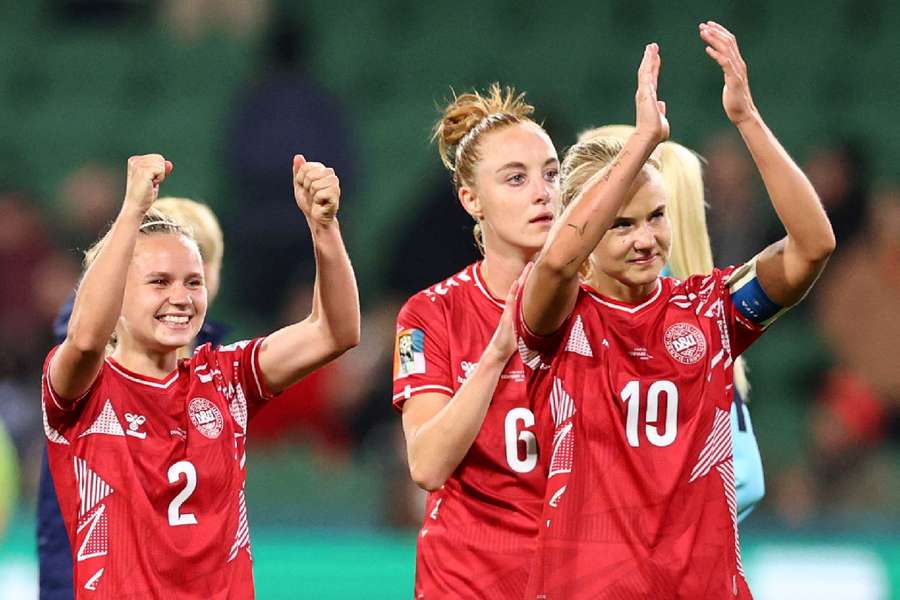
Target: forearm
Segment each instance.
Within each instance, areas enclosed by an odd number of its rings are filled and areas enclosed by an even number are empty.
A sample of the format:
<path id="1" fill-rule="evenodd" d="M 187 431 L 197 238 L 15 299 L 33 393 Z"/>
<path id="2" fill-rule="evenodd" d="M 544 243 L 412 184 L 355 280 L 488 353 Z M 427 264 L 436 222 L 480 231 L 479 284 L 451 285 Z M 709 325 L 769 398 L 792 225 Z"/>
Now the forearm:
<path id="1" fill-rule="evenodd" d="M 344 245 L 337 219 L 326 225 L 315 223 L 310 224 L 315 253 L 316 267 L 316 279 L 313 306 L 311 317 L 329 334 L 340 352 L 358 345 L 360 336 L 360 307 L 356 281 L 350 260 Z"/>
<path id="2" fill-rule="evenodd" d="M 567 208 L 555 224 L 528 280 L 524 291 L 523 312 L 527 326 L 537 334 L 548 335 L 556 331 L 571 310 L 577 295 L 580 268 L 611 226 L 626 197 L 630 187 L 657 144 L 657 139 L 635 131 L 629 138 L 621 151 L 612 163 L 592 177 L 584 186 L 584 190 Z"/>
<path id="3" fill-rule="evenodd" d="M 113 224 L 108 237 L 91 265 L 86 271 L 78 288 L 68 328 L 67 342 L 81 352 L 102 354 L 117 324 L 121 311 L 127 274 L 132 257 L 142 217 L 139 211 L 123 207 Z"/>
<path id="4" fill-rule="evenodd" d="M 737 127 L 747 146 L 759 171 L 776 212 L 787 233 L 787 246 L 801 258 L 812 263 L 823 263 L 835 248 L 835 239 L 830 222 L 811 183 L 766 125 L 758 112 L 754 111 L 750 117 L 738 123 Z"/>
<path id="5" fill-rule="evenodd" d="M 410 472 L 413 479 L 419 486 L 429 490 L 435 490 L 441 487 L 457 468 L 469 450 L 481 428 L 506 362 L 486 350 L 474 371 L 451 399 L 432 417 L 416 429 L 407 441 L 407 449 Z"/>

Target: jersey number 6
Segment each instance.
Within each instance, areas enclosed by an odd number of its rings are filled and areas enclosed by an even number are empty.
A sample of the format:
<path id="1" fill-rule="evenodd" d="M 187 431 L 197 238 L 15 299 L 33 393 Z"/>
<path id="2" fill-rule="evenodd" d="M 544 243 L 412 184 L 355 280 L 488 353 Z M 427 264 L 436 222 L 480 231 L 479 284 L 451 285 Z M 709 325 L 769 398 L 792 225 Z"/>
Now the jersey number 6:
<path id="1" fill-rule="evenodd" d="M 646 404 L 646 420 L 645 431 L 647 440 L 652 444 L 658 447 L 665 447 L 675 442 L 677 431 L 678 390 L 673 382 L 666 380 L 659 380 L 652 383 L 647 391 Z M 637 379 L 628 382 L 620 392 L 621 399 L 627 403 L 626 430 L 627 439 L 630 446 L 639 447 L 638 425 L 640 405 L 640 383 Z M 665 420 L 664 433 L 660 434 L 660 430 L 658 422 L 660 397 L 664 393 L 667 400 L 665 411 Z"/>
<path id="2" fill-rule="evenodd" d="M 171 465 L 168 471 L 167 475 L 169 483 L 176 483 L 180 481 L 182 473 L 185 477 L 186 483 L 184 488 L 173 498 L 168 507 L 168 520 L 170 526 L 191 525 L 197 524 L 196 516 L 192 513 L 181 513 L 180 510 L 182 505 L 186 502 L 196 489 L 197 479 L 196 469 L 192 463 L 188 461 L 180 461 Z"/>
<path id="3" fill-rule="evenodd" d="M 507 462 L 512 470 L 518 473 L 527 473 L 533 470 L 537 463 L 537 443 L 535 434 L 524 429 L 535 425 L 535 416 L 528 408 L 518 407 L 509 411 L 506 416 L 504 425 Z M 520 450 L 520 442 L 524 444 L 524 458 Z"/>

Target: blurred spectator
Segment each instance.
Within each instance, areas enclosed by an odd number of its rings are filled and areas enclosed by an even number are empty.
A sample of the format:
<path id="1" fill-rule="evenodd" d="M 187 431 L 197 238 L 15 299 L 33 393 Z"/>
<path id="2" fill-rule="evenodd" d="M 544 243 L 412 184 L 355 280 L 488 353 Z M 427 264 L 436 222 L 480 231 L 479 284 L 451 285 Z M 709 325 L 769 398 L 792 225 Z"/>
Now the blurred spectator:
<path id="1" fill-rule="evenodd" d="M 762 203 L 757 172 L 746 147 L 737 134 L 729 129 L 710 136 L 703 144 L 703 154 L 707 161 L 705 178 L 708 189 L 707 197 L 709 230 L 715 264 L 722 267 L 747 261 L 766 246 L 764 230 L 765 212 L 768 208 L 768 203 Z"/>
<path id="2" fill-rule="evenodd" d="M 890 517 L 900 518 L 900 473 L 895 465 L 900 437 L 900 372 L 896 349 L 900 334 L 900 230 L 900 187 L 886 189 L 876 196 L 869 213 L 860 220 L 864 227 L 851 243 L 841 248 L 825 271 L 815 296 L 817 321 L 836 364 L 825 376 L 815 404 L 810 412 L 811 447 L 807 457 L 786 471 L 781 480 L 778 505 L 782 515 L 797 523 L 817 514 L 880 512 Z"/>
<path id="3" fill-rule="evenodd" d="M 252 445 L 269 444 L 282 441 L 303 442 L 322 452 L 332 455 L 345 453 L 349 447 L 349 435 L 341 407 L 336 404 L 333 388 L 336 381 L 344 377 L 339 362 L 334 362 L 313 372 L 268 402 L 265 408 L 256 415 L 252 422 Z M 313 284 L 311 278 L 309 283 L 297 284 L 288 291 L 285 306 L 280 317 L 281 324 L 298 322 L 306 318 L 312 305 Z"/>
<path id="4" fill-rule="evenodd" d="M 96 163 L 88 163 L 67 175 L 57 188 L 56 203 L 61 212 L 60 217 L 62 243 L 66 249 L 73 250 L 78 254 L 86 249 L 96 240 L 98 232 L 105 231 L 114 219 L 121 205 L 124 182 L 119 171 L 108 166 Z"/>
<path id="5" fill-rule="evenodd" d="M 819 195 L 830 218 L 839 247 L 843 247 L 855 237 L 865 226 L 865 218 L 868 213 L 869 191 L 869 179 L 868 164 L 859 143 L 848 140 L 841 140 L 828 145 L 813 149 L 803 168 Z"/>
<path id="6" fill-rule="evenodd" d="M 241 273 L 241 284 L 234 287 L 243 308 L 256 314 L 275 315 L 290 281 L 299 276 L 310 277 L 313 258 L 308 233 L 294 205 L 290 167 L 293 155 L 302 154 L 310 161 L 322 162 L 333 167 L 341 181 L 342 197 L 352 202 L 356 169 L 353 161 L 354 147 L 340 101 L 321 86 L 307 70 L 307 52 L 310 40 L 301 23 L 285 18 L 273 18 L 265 45 L 265 63 L 259 71 L 262 77 L 240 94 L 231 120 L 226 152 L 228 172 L 233 175 L 235 212 L 225 235 L 236 250 L 233 254 L 235 270 Z"/>
<path id="7" fill-rule="evenodd" d="M 166 29 L 174 31 L 181 40 L 190 42 L 201 38 L 211 30 L 225 31 L 238 38 L 247 38 L 259 31 L 266 21 L 271 7 L 267 0 L 166 0 L 163 5 L 162 16 Z"/>

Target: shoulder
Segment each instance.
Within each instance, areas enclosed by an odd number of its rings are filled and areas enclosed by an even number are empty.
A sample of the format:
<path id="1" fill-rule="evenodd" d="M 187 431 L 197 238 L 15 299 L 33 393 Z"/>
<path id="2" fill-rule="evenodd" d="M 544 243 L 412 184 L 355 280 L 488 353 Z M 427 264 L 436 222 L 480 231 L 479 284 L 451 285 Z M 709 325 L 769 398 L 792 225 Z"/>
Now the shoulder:
<path id="1" fill-rule="evenodd" d="M 452 311 L 463 304 L 472 292 L 477 291 L 478 281 L 475 262 L 457 273 L 430 286 L 418 292 L 409 298 L 401 310 L 398 319 L 419 317 L 424 318 L 432 318 Z"/>

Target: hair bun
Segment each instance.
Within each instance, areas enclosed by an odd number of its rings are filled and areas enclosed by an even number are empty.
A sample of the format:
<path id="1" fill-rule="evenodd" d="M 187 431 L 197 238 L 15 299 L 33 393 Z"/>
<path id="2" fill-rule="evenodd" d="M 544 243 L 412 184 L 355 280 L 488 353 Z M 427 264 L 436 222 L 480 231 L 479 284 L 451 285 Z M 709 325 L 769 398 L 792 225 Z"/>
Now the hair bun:
<path id="1" fill-rule="evenodd" d="M 455 172 L 456 149 L 469 133 L 488 117 L 495 114 L 509 115 L 517 119 L 529 118 L 534 112 L 534 107 L 526 103 L 524 93 L 517 94 L 514 88 L 508 86 L 503 88 L 496 82 L 490 85 L 486 95 L 474 91 L 457 96 L 454 92 L 453 100 L 442 110 L 442 116 L 435 125 L 432 140 L 436 140 L 442 162 L 451 172 Z"/>

